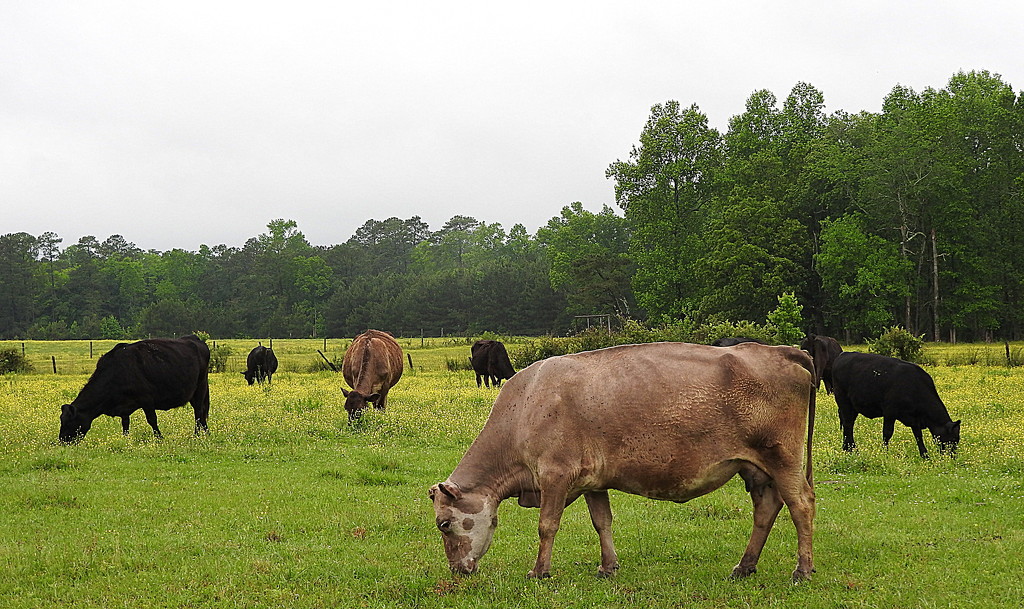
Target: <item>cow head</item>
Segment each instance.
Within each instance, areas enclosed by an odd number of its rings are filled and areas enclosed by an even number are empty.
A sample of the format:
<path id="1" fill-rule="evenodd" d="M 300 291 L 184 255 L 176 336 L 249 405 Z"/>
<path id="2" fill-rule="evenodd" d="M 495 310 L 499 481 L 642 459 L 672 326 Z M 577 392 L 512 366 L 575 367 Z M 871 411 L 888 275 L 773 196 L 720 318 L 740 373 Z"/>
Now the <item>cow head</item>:
<path id="1" fill-rule="evenodd" d="M 430 487 L 429 496 L 433 502 L 437 527 L 441 533 L 445 551 L 451 569 L 454 573 L 469 574 L 476 572 L 478 561 L 489 549 L 497 523 L 497 512 L 498 502 L 492 498 L 482 494 L 469 492 L 465 493 L 454 482 L 446 481 Z"/>
<path id="2" fill-rule="evenodd" d="M 90 428 L 93 419 L 82 415 L 74 405 L 70 404 L 65 404 L 61 406 L 59 440 L 64 443 L 76 443 L 85 437 Z"/>
<path id="3" fill-rule="evenodd" d="M 376 392 L 365 396 L 357 390 L 348 391 L 342 388 L 342 392 L 346 399 L 344 406 L 348 413 L 349 421 L 353 422 L 359 419 L 363 410 L 368 407 L 368 404 L 375 404 L 380 398 L 380 394 Z"/>
<path id="4" fill-rule="evenodd" d="M 241 373 L 244 377 L 250 386 L 254 384 L 255 378 L 255 372 L 247 371 Z"/>
<path id="5" fill-rule="evenodd" d="M 810 334 L 800 343 L 800 348 L 810 354 L 813 360 L 815 371 L 815 386 L 819 388 L 824 379 L 827 393 L 832 394 L 831 364 L 843 351 L 838 342 L 832 337 Z"/>
<path id="6" fill-rule="evenodd" d="M 947 453 L 951 456 L 955 456 L 960 438 L 961 421 L 951 421 L 942 426 L 937 433 L 933 432 L 941 454 Z"/>

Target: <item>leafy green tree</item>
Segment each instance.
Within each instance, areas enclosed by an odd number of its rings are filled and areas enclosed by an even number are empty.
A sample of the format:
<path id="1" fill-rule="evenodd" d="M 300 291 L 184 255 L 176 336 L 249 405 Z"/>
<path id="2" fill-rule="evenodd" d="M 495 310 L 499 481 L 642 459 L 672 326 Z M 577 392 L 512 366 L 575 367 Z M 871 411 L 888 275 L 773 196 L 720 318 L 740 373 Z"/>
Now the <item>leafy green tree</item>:
<path id="1" fill-rule="evenodd" d="M 701 256 L 695 276 L 701 297 L 695 310 L 701 318 L 716 316 L 731 319 L 762 319 L 777 303 L 777 295 L 803 284 L 805 270 L 800 262 L 808 248 L 806 233 L 798 221 L 786 217 L 782 205 L 772 200 L 740 199 L 730 198 L 717 208 L 705 234 L 706 246 Z"/>
<path id="2" fill-rule="evenodd" d="M 894 320 L 908 292 L 909 279 L 912 269 L 908 261 L 898 254 L 897 245 L 879 236 L 866 233 L 863 228 L 864 216 L 850 215 L 822 222 L 820 253 L 815 255 L 816 268 L 820 275 L 825 294 L 826 318 L 831 327 L 845 329 L 847 342 L 876 334 Z"/>
<path id="3" fill-rule="evenodd" d="M 606 176 L 615 180 L 616 203 L 624 210 L 632 230 L 630 255 L 636 264 L 633 287 L 637 302 L 650 316 L 675 318 L 682 317 L 695 306 L 696 296 L 692 291 L 695 261 L 704 245 L 701 233 L 707 205 L 712 201 L 715 185 L 714 175 L 721 169 L 722 150 L 721 137 L 695 105 L 682 109 L 676 100 L 652 106 L 650 116 L 640 136 L 640 145 L 633 147 L 628 161 L 617 160 L 608 167 Z"/>
<path id="4" fill-rule="evenodd" d="M 634 304 L 630 283 L 634 265 L 628 254 L 629 242 L 629 228 L 625 218 L 616 215 L 612 209 L 606 206 L 597 214 L 584 210 L 580 202 L 562 208 L 560 216 L 553 218 L 537 232 L 537 238 L 545 247 L 550 266 L 549 278 L 552 289 L 565 294 L 571 314 L 586 314 L 609 313 L 625 316 L 630 314 Z"/>
<path id="5" fill-rule="evenodd" d="M 784 293 L 778 297 L 778 306 L 767 315 L 767 324 L 775 330 L 777 343 L 791 345 L 797 344 L 806 334 L 804 330 L 804 321 L 802 313 L 802 307 L 793 293 Z"/>
<path id="6" fill-rule="evenodd" d="M 11 338 L 22 336 L 33 323 L 36 313 L 35 294 L 41 289 L 36 279 L 35 264 L 37 243 L 35 238 L 27 233 L 22 232 L 0 235 L 0 337 Z"/>

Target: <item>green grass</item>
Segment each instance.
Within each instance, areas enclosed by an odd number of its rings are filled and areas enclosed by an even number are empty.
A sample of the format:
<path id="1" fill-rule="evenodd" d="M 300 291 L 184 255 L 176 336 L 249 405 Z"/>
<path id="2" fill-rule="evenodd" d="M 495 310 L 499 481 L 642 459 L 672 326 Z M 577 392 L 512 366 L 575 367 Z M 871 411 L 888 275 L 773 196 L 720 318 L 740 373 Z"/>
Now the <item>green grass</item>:
<path id="1" fill-rule="evenodd" d="M 750 502 L 738 478 L 714 493 L 682 505 L 611 493 L 621 570 L 613 579 L 596 579 L 599 548 L 583 502 L 569 506 L 556 542 L 551 580 L 533 581 L 524 577 L 535 559 L 537 512 L 505 502 L 493 545 L 475 576 L 455 577 L 448 571 L 426 489 L 449 474 L 482 425 L 496 392 L 476 388 L 472 373 L 442 371 L 450 346 L 422 350 L 421 360 L 438 362 L 404 378 L 391 394 L 387 413 L 369 412 L 357 426 L 347 426 L 337 374 L 284 372 L 275 376 L 273 388 L 248 387 L 239 374 L 211 375 L 210 436 L 193 438 L 190 407 L 159 414 L 165 441 L 155 441 L 140 412 L 135 415 L 131 437 L 121 437 L 119 420 L 102 416 L 80 446 L 56 445 L 58 408 L 77 394 L 88 374 L 0 376 L 0 606 L 11 609 L 65 607 L 833 607 L 1016 607 L 1024 593 L 1024 370 L 975 366 L 931 369 L 952 416 L 965 419 L 960 457 L 919 460 L 910 430 L 899 425 L 889 450 L 880 448 L 880 421 L 857 421 L 858 453 L 842 453 L 833 400 L 820 392 L 815 442 L 817 506 L 814 580 L 796 587 L 789 581 L 795 562 L 795 532 L 786 512 L 780 516 L 754 576 L 738 582 L 727 577 L 751 533 Z"/>

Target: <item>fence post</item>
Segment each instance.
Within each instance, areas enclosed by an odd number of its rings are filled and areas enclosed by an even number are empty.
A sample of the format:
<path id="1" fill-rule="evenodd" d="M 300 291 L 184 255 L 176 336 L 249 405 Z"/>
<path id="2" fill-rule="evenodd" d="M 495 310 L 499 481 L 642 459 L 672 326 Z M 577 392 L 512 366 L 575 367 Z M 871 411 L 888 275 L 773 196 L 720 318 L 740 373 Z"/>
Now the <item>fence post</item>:
<path id="1" fill-rule="evenodd" d="M 58 373 L 57 372 L 56 361 L 55 356 L 51 355 L 52 367 L 54 375 Z"/>
<path id="2" fill-rule="evenodd" d="M 90 359 L 94 358 L 93 357 L 93 341 L 90 341 Z"/>

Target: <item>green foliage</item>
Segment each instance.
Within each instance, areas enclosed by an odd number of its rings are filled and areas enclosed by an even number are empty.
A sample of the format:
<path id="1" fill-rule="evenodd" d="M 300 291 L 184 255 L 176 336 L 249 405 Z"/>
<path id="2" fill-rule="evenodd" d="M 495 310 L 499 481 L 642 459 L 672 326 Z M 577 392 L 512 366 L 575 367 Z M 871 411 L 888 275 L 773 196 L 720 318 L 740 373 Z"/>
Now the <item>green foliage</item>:
<path id="1" fill-rule="evenodd" d="M 695 341 L 704 344 L 710 344 L 719 339 L 729 337 L 744 337 L 757 339 L 770 344 L 773 342 L 775 334 L 772 328 L 745 320 L 735 321 L 727 321 L 711 322 L 700 325 L 695 334 Z"/>
<path id="2" fill-rule="evenodd" d="M 7 349 L 0 349 L 0 374 L 15 373 L 27 373 L 32 371 L 32 364 L 16 349 L 11 348 Z"/>
<path id="3" fill-rule="evenodd" d="M 445 368 L 450 372 L 468 371 L 473 370 L 469 356 L 465 357 L 445 357 Z"/>
<path id="4" fill-rule="evenodd" d="M 214 343 L 210 348 L 210 353 L 209 372 L 214 373 L 222 373 L 227 371 L 229 359 L 233 352 L 232 348 L 226 345 Z"/>
<path id="5" fill-rule="evenodd" d="M 869 351 L 875 353 L 908 361 L 920 363 L 923 357 L 923 337 L 915 336 L 902 327 L 891 327 L 877 338 L 869 342 Z"/>
<path id="6" fill-rule="evenodd" d="M 524 368 L 535 362 L 554 356 L 578 352 L 578 341 L 565 338 L 558 338 L 550 336 L 545 336 L 517 345 L 508 351 L 511 363 L 516 370 Z"/>
<path id="7" fill-rule="evenodd" d="M 778 297 L 778 307 L 767 315 L 767 325 L 773 329 L 775 342 L 779 344 L 792 345 L 799 343 L 806 334 L 803 328 L 805 324 L 802 315 L 802 307 L 793 293 L 784 293 Z"/>

